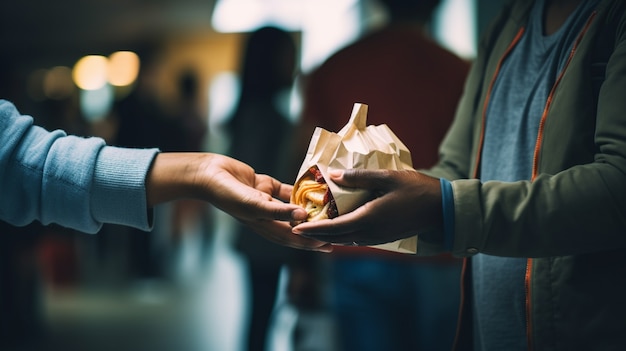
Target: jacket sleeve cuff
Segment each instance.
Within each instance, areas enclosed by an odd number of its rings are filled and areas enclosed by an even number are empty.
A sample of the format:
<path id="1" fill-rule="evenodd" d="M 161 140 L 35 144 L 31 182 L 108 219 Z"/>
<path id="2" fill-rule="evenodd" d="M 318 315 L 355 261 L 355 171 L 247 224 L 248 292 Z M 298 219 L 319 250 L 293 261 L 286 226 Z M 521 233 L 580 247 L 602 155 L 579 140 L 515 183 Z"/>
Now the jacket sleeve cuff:
<path id="1" fill-rule="evenodd" d="M 481 251 L 485 244 L 486 236 L 484 233 L 482 207 L 479 201 L 481 197 L 481 182 L 477 179 L 464 179 L 450 182 L 453 190 L 452 194 L 454 199 L 454 239 L 452 242 L 452 254 L 459 257 L 466 257 L 475 255 Z"/>

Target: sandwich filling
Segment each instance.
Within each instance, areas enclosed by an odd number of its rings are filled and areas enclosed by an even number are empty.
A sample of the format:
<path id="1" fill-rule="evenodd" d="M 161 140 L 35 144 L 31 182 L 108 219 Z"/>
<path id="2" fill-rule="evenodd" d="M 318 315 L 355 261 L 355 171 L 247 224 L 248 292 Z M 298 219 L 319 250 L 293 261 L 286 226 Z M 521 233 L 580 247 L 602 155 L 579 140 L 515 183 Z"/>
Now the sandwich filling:
<path id="1" fill-rule="evenodd" d="M 292 195 L 292 202 L 300 206 L 304 207 L 308 214 L 307 221 L 313 221 L 337 217 L 338 213 L 335 201 L 324 178 L 318 168 L 314 166 L 310 168 L 297 184 Z"/>

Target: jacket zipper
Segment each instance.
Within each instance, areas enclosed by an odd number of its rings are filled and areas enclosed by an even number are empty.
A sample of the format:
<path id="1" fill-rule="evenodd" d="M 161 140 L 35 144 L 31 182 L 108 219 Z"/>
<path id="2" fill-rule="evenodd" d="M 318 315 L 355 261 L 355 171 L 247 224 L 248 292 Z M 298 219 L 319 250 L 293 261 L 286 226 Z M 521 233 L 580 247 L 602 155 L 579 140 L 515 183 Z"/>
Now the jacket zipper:
<path id="1" fill-rule="evenodd" d="M 582 38 L 587 31 L 597 12 L 593 11 L 587 21 L 583 29 L 578 35 L 570 52 L 565 65 L 554 84 L 548 96 L 540 122 L 536 144 L 533 157 L 533 167 L 531 180 L 534 180 L 538 173 L 539 154 L 543 138 L 543 134 L 545 123 L 553 98 L 554 93 L 570 63 L 575 53 Z"/>
<path id="2" fill-rule="evenodd" d="M 528 351 L 533 351 L 532 332 L 532 325 L 530 313 L 531 301 L 530 294 L 531 296 L 531 287 L 530 285 L 533 262 L 532 258 L 528 258 L 526 266 L 524 288 L 525 286 L 525 306 L 526 328 L 526 332 Z"/>
<path id="3" fill-rule="evenodd" d="M 582 30 L 578 35 L 570 52 L 564 67 L 557 78 L 548 96 L 544 110 L 540 121 L 536 144 L 533 157 L 533 166 L 531 180 L 532 181 L 538 176 L 538 169 L 539 155 L 542 143 L 545 124 L 555 91 L 563 77 L 583 37 L 586 33 L 590 25 L 595 17 L 597 12 L 593 11 L 589 17 L 585 25 Z M 526 322 L 528 350 L 531 351 L 533 350 L 531 311 L 531 288 L 530 284 L 533 261 L 531 257 L 527 261 L 527 265 L 525 278 L 526 314 Z"/>

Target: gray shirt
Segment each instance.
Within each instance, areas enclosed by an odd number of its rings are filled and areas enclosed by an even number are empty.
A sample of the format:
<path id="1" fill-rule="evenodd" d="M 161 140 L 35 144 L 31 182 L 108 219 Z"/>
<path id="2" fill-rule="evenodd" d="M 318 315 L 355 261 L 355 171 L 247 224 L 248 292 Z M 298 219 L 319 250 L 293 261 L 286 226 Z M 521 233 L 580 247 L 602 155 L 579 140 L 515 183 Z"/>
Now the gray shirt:
<path id="1" fill-rule="evenodd" d="M 543 34 L 543 20 L 544 0 L 537 0 L 534 5 L 524 35 L 506 59 L 495 82 L 487 112 L 485 135 L 480 173 L 482 182 L 494 180 L 511 182 L 530 179 L 532 175 L 532 161 L 540 121 L 551 89 L 567 60 L 576 37 L 598 1 L 583 1 L 557 32 L 547 36 Z M 479 254 L 472 258 L 472 271 L 475 350 L 527 350 L 526 327 L 526 301 L 525 286 L 526 258 L 507 258 Z"/>

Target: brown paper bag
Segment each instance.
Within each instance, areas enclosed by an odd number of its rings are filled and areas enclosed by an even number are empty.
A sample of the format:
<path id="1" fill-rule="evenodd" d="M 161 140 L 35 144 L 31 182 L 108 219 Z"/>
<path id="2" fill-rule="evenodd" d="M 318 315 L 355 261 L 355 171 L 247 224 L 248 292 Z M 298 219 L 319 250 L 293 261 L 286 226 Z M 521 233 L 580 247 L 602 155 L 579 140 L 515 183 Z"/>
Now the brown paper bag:
<path id="1" fill-rule="evenodd" d="M 294 184 L 298 183 L 312 166 L 317 166 L 328 185 L 330 191 L 335 200 L 339 215 L 348 213 L 371 199 L 372 195 L 366 190 L 340 187 L 331 181 L 328 176 L 329 170 L 336 169 L 342 170 L 355 168 L 370 169 L 383 169 L 400 170 L 413 169 L 409 150 L 385 124 L 376 126 L 366 126 L 368 105 L 355 102 L 349 122 L 337 133 L 333 133 L 318 127 L 314 131 L 306 155 Z M 373 247 L 392 251 L 408 253 L 417 253 L 417 236 L 384 244 L 372 246 Z"/>

